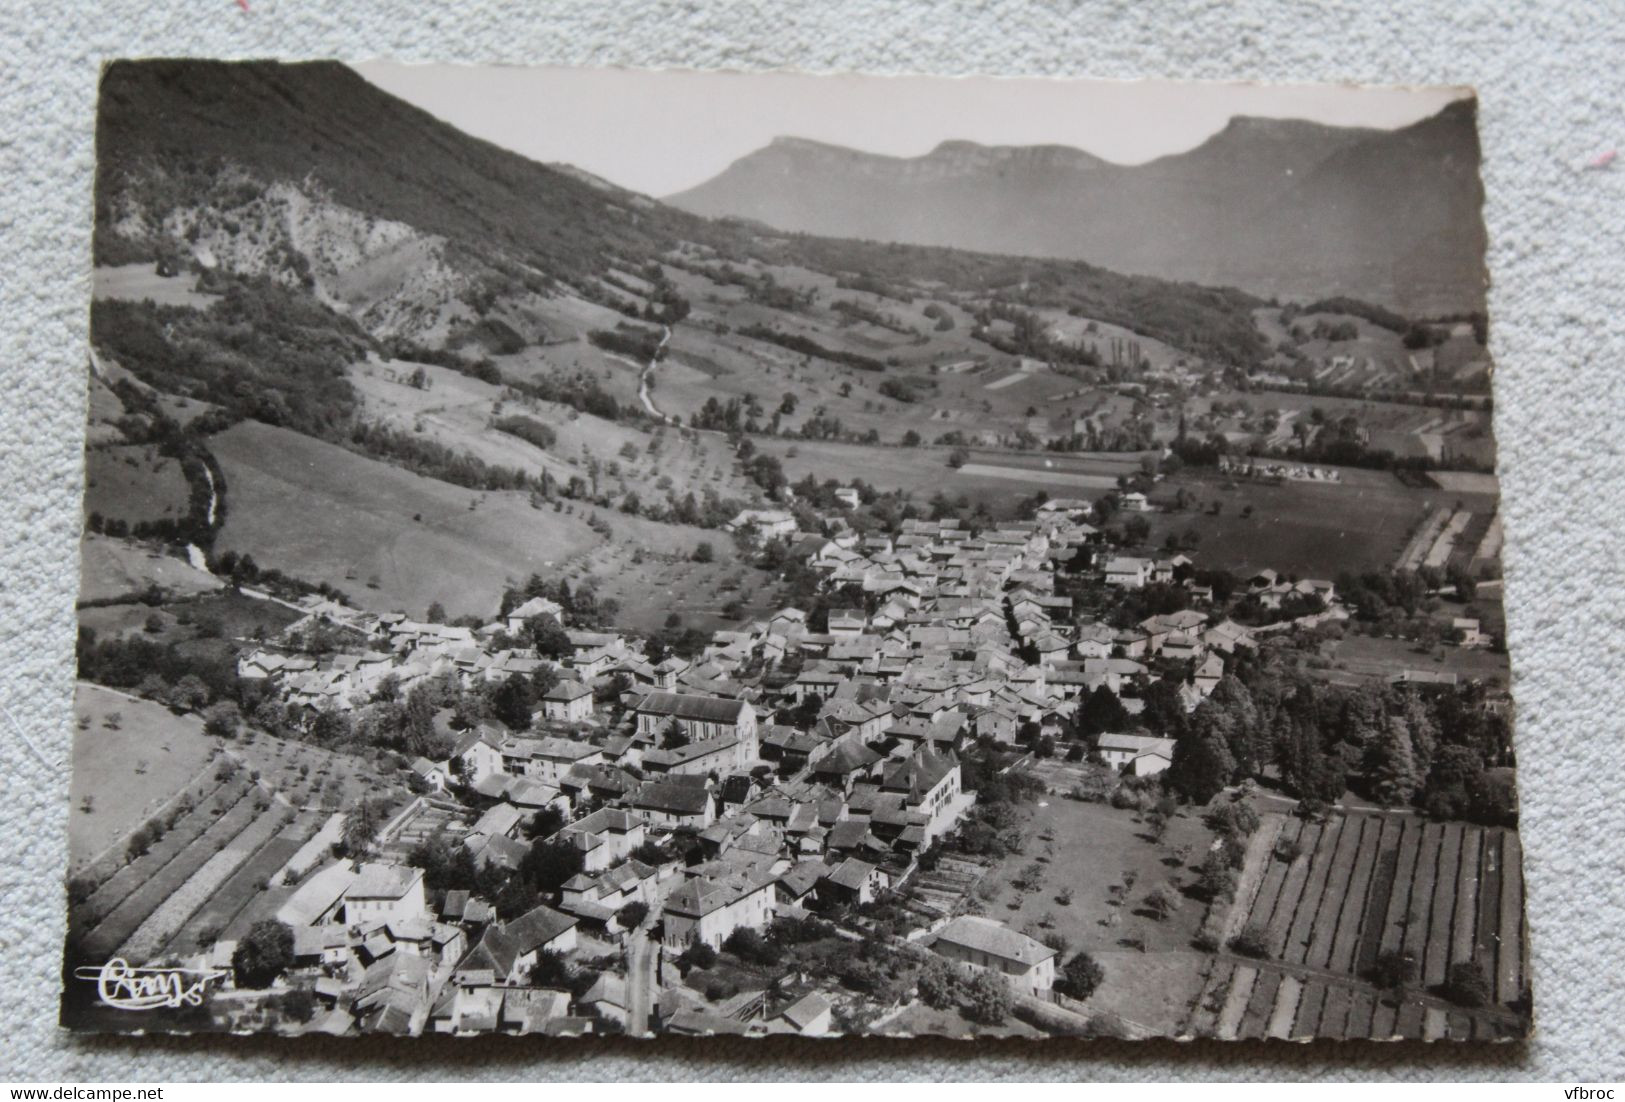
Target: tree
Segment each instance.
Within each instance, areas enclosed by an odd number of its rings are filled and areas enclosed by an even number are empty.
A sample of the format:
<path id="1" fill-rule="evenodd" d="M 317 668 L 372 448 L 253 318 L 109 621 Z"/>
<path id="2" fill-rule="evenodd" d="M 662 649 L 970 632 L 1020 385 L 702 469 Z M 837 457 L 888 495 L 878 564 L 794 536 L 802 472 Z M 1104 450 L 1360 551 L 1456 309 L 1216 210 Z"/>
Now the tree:
<path id="1" fill-rule="evenodd" d="M 475 891 L 478 887 L 478 877 L 472 853 L 467 847 L 451 841 L 444 835 L 433 835 L 418 843 L 407 855 L 407 864 L 423 869 L 425 886 L 431 893 L 452 890 Z"/>
<path id="2" fill-rule="evenodd" d="M 384 797 L 374 797 L 361 800 L 345 817 L 341 833 L 341 843 L 347 855 L 357 857 L 365 853 L 383 824 L 389 808 L 389 801 Z"/>
<path id="3" fill-rule="evenodd" d="M 616 913 L 617 920 L 623 928 L 633 929 L 642 925 L 649 912 L 649 906 L 645 903 L 634 900 L 621 907 Z"/>
<path id="4" fill-rule="evenodd" d="M 1103 968 L 1087 951 L 1080 951 L 1069 960 L 1063 968 L 1060 978 L 1055 983 L 1056 990 L 1074 999 L 1084 1000 L 1090 997 L 1104 979 L 1105 973 Z"/>
<path id="5" fill-rule="evenodd" d="M 703 541 L 696 545 L 691 557 L 694 562 L 701 563 L 710 563 L 714 561 L 715 554 L 713 545 L 707 541 Z"/>
<path id="6" fill-rule="evenodd" d="M 1179 910 L 1181 900 L 1178 892 L 1169 885 L 1163 884 L 1152 890 L 1143 900 L 1143 904 L 1158 922 L 1163 921 Z"/>
<path id="7" fill-rule="evenodd" d="M 533 816 L 525 828 L 527 836 L 532 839 L 549 838 L 560 830 L 566 824 L 566 817 L 563 811 L 555 805 L 549 805 L 538 810 Z"/>
<path id="8" fill-rule="evenodd" d="M 1101 684 L 1090 693 L 1077 713 L 1077 725 L 1080 732 L 1089 737 L 1121 731 L 1129 722 L 1129 717 L 1118 697 L 1107 685 Z"/>
<path id="9" fill-rule="evenodd" d="M 966 1002 L 964 1013 L 972 1021 L 986 1025 L 998 1025 L 1004 1022 L 1010 1011 L 1012 1000 L 1009 984 L 1001 974 L 980 969 L 965 986 L 964 994 Z"/>
<path id="10" fill-rule="evenodd" d="M 732 931 L 724 943 L 724 949 L 746 963 L 769 965 L 776 963 L 779 958 L 779 950 L 756 930 L 746 926 L 739 926 Z"/>
<path id="11" fill-rule="evenodd" d="M 1220 835 L 1245 839 L 1258 829 L 1262 820 L 1249 799 L 1230 799 L 1210 809 L 1203 819 L 1204 825 Z"/>
<path id="12" fill-rule="evenodd" d="M 290 1020 L 303 1024 L 313 1020 L 316 1010 L 316 1000 L 310 987 L 298 987 L 289 991 L 280 998 L 279 1005 L 281 1010 Z"/>
<path id="13" fill-rule="evenodd" d="M 1437 753 L 1427 778 L 1422 801 L 1429 815 L 1439 818 L 1462 818 L 1469 814 L 1475 803 L 1475 796 L 1484 790 L 1485 772 L 1482 757 L 1472 747 L 1460 745 L 1446 745 Z"/>
<path id="14" fill-rule="evenodd" d="M 1417 962 L 1413 954 L 1397 950 L 1386 950 L 1378 955 L 1372 969 L 1371 978 L 1381 989 L 1398 994 L 1414 981 L 1417 975 Z"/>
<path id="15" fill-rule="evenodd" d="M 446 610 L 440 602 L 437 601 L 430 604 L 427 609 L 425 615 L 426 622 L 436 624 L 441 624 L 446 622 L 447 616 Z"/>
<path id="16" fill-rule="evenodd" d="M 290 927 L 274 919 L 266 919 L 254 924 L 233 953 L 232 962 L 236 985 L 243 988 L 262 989 L 267 987 L 294 963 L 294 934 Z"/>
<path id="17" fill-rule="evenodd" d="M 1209 849 L 1201 864 L 1198 876 L 1198 889 L 1211 901 L 1233 897 L 1236 883 L 1236 875 L 1225 855 L 1223 847 Z"/>
<path id="18" fill-rule="evenodd" d="M 526 731 L 532 726 L 532 715 L 535 704 L 535 687 L 531 678 L 517 672 L 510 675 L 500 683 L 491 697 L 491 714 L 516 731 Z"/>
<path id="19" fill-rule="evenodd" d="M 207 686 L 197 675 L 187 674 L 180 679 L 170 691 L 169 702 L 172 709 L 179 712 L 198 710 L 208 703 L 209 693 Z"/>
<path id="20" fill-rule="evenodd" d="M 717 962 L 717 952 L 708 944 L 701 941 L 696 941 L 680 956 L 679 962 L 688 968 L 708 969 Z"/>
<path id="21" fill-rule="evenodd" d="M 946 961 L 933 957 L 921 970 L 916 980 L 918 997 L 932 1009 L 945 1010 L 958 1004 L 961 992 L 960 978 Z"/>
<path id="22" fill-rule="evenodd" d="M 538 840 L 532 844 L 531 849 L 521 861 L 518 872 L 540 892 L 555 892 L 568 880 L 581 871 L 584 865 L 584 857 L 581 851 L 569 842 Z"/>
<path id="23" fill-rule="evenodd" d="M 210 735 L 222 738 L 233 738 L 237 733 L 241 719 L 237 705 L 229 701 L 220 701 L 207 709 L 204 713 L 204 732 Z"/>
<path id="24" fill-rule="evenodd" d="M 143 825 L 132 832 L 127 842 L 126 851 L 126 860 L 132 862 L 146 854 L 154 840 L 147 826 Z"/>
<path id="25" fill-rule="evenodd" d="M 1224 742 L 1217 737 L 1196 735 L 1182 738 L 1176 741 L 1171 763 L 1166 773 L 1168 783 L 1174 790 L 1197 804 L 1206 804 L 1229 783 L 1235 768 L 1235 762 Z"/>
<path id="26" fill-rule="evenodd" d="M 525 621 L 524 628 L 533 646 L 541 656 L 553 659 L 563 658 L 573 654 L 573 647 L 567 634 L 556 617 L 549 613 L 541 613 Z"/>
<path id="27" fill-rule="evenodd" d="M 1416 765 L 1409 732 L 1404 722 L 1397 717 L 1390 717 L 1382 724 L 1378 733 L 1367 746 L 1364 767 L 1365 778 L 1374 799 L 1386 804 L 1403 806 L 1411 803 L 1422 779 Z"/>
<path id="28" fill-rule="evenodd" d="M 947 462 L 951 468 L 956 469 L 963 467 L 970 459 L 970 452 L 965 447 L 956 447 L 950 453 Z"/>
<path id="29" fill-rule="evenodd" d="M 530 971 L 529 979 L 533 986 L 570 990 L 576 973 L 563 956 L 552 950 L 544 949 L 538 952 L 537 959 Z"/>
<path id="30" fill-rule="evenodd" d="M 1245 926 L 1231 941 L 1230 947 L 1236 954 L 1257 959 L 1264 959 L 1270 957 L 1268 928 L 1264 923 L 1252 922 Z"/>

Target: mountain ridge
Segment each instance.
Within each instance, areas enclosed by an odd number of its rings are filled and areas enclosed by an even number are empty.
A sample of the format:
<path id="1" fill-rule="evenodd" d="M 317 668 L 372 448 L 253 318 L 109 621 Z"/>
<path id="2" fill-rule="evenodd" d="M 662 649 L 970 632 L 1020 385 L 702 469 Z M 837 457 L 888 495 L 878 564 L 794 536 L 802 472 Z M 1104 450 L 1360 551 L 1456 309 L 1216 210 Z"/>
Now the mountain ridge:
<path id="1" fill-rule="evenodd" d="M 971 249 L 991 253 L 1082 260 L 1111 269 L 1177 280 L 1238 286 L 1253 293 L 1301 298 L 1346 295 L 1383 303 L 1411 314 L 1482 308 L 1484 246 L 1474 101 L 1463 99 L 1418 122 L 1395 130 L 1329 126 L 1304 120 L 1237 116 L 1192 149 L 1128 166 L 1064 145 L 996 146 L 951 139 L 914 158 L 874 154 L 787 135 L 737 160 L 711 180 L 662 199 L 667 204 L 702 216 L 747 218 L 792 232 Z"/>

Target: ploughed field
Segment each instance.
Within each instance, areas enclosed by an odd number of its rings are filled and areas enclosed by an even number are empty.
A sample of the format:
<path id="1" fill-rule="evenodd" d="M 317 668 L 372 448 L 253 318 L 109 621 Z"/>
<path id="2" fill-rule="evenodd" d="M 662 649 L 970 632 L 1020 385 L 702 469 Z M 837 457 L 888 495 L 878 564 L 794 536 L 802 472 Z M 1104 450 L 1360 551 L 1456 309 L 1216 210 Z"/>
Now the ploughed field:
<path id="1" fill-rule="evenodd" d="M 1332 814 L 1321 824 L 1269 813 L 1251 844 L 1227 931 L 1232 936 L 1250 926 L 1265 932 L 1265 955 L 1257 960 L 1221 950 L 1193 1009 L 1188 1032 L 1225 1038 L 1512 1038 L 1527 1033 L 1528 950 L 1519 838 L 1514 830 L 1380 813 Z M 1476 962 L 1490 982 L 1491 1002 L 1482 1008 L 1462 1008 L 1442 996 L 1449 966 L 1466 961 Z M 1368 979 L 1381 953 L 1407 953 L 1416 961 L 1416 978 L 1400 996 L 1380 990 Z"/>

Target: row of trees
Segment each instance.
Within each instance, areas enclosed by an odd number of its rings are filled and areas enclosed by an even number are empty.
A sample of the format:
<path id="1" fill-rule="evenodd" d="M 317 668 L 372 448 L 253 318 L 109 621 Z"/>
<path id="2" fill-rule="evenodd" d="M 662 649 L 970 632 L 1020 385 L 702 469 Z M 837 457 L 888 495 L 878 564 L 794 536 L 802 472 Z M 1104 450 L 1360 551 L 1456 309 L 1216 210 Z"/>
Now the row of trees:
<path id="1" fill-rule="evenodd" d="M 1162 716 L 1164 732 L 1176 738 L 1175 754 L 1165 779 L 1175 792 L 1203 804 L 1223 787 L 1245 777 L 1259 777 L 1272 765 L 1289 791 L 1309 801 L 1334 802 L 1349 788 L 1377 802 L 1398 806 L 1415 805 L 1436 816 L 1508 825 L 1517 818 L 1508 769 L 1513 763 L 1508 716 L 1476 682 L 1428 693 L 1412 688 L 1330 685 L 1288 666 L 1270 652 L 1234 662 L 1235 669 L 1193 713 Z"/>

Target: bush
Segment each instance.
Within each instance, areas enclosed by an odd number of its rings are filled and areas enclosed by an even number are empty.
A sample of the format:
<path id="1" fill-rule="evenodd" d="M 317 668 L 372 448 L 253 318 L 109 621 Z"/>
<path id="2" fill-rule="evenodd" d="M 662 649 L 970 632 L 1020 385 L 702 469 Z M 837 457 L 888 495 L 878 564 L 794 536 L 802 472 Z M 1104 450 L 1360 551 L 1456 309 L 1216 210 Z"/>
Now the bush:
<path id="1" fill-rule="evenodd" d="M 1264 924 L 1255 922 L 1247 925 L 1231 940 L 1230 947 L 1232 951 L 1240 955 L 1256 959 L 1266 959 L 1270 956 L 1268 930 Z"/>
<path id="2" fill-rule="evenodd" d="M 1458 1005 L 1469 1008 L 1483 1007 L 1493 1001 L 1493 991 L 1483 967 L 1473 961 L 1462 961 L 1451 965 L 1448 971 L 1444 988 L 1445 996 Z"/>
<path id="3" fill-rule="evenodd" d="M 1204 823 L 1217 834 L 1244 839 L 1250 836 L 1260 825 L 1260 817 L 1250 802 L 1243 800 L 1231 800 L 1212 808 L 1204 818 Z"/>
<path id="4" fill-rule="evenodd" d="M 681 963 L 690 968 L 706 969 L 715 964 L 718 956 L 715 950 L 708 944 L 701 942 L 696 942 L 683 953 L 679 959 Z"/>
<path id="5" fill-rule="evenodd" d="M 1371 980 L 1384 990 L 1399 992 L 1415 980 L 1417 973 L 1417 962 L 1412 954 L 1394 950 L 1388 950 L 1381 953 L 1375 960 L 1371 975 Z"/>
<path id="6" fill-rule="evenodd" d="M 1279 838 L 1274 848 L 1274 855 L 1282 861 L 1290 863 L 1303 855 L 1305 849 L 1297 839 Z"/>
<path id="7" fill-rule="evenodd" d="M 1234 895 L 1236 883 L 1236 874 L 1230 865 L 1225 852 L 1221 849 L 1208 850 L 1200 868 L 1198 883 L 1199 888 L 1210 901 L 1229 898 Z"/>
<path id="8" fill-rule="evenodd" d="M 724 942 L 724 949 L 746 963 L 769 965 L 776 963 L 779 957 L 778 949 L 757 931 L 748 927 L 737 927 Z"/>
<path id="9" fill-rule="evenodd" d="M 1208 909 L 1193 939 L 1194 947 L 1205 952 L 1216 952 L 1221 948 L 1224 917 L 1223 908 L 1214 905 Z"/>
<path id="10" fill-rule="evenodd" d="M 966 1002 L 964 1010 L 965 1016 L 976 1023 L 987 1025 L 1001 1025 L 1008 1017 L 1013 999 L 1008 982 L 999 974 L 988 971 L 980 971 L 966 985 L 965 994 Z"/>
<path id="11" fill-rule="evenodd" d="M 312 990 L 301 986 L 288 992 L 279 999 L 280 1009 L 290 1020 L 300 1023 L 307 1023 L 313 1019 L 316 1009 L 316 1003 Z"/>
<path id="12" fill-rule="evenodd" d="M 940 1010 L 949 1008 L 957 1004 L 961 995 L 961 982 L 959 977 L 945 961 L 934 959 L 926 964 L 917 978 L 918 997 L 931 1008 Z"/>

